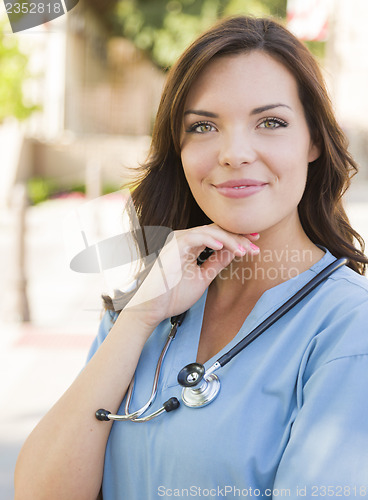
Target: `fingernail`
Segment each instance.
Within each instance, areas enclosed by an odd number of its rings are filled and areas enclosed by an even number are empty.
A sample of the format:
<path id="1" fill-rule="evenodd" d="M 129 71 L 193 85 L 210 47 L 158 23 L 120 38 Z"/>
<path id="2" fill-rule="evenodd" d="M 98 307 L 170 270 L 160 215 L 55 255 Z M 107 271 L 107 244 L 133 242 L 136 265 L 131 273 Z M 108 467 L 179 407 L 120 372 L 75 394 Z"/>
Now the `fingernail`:
<path id="1" fill-rule="evenodd" d="M 217 240 L 215 240 L 216 244 L 220 247 L 222 248 L 223 247 L 223 243 Z"/>
<path id="2" fill-rule="evenodd" d="M 260 251 L 260 248 L 255 245 L 256 244 L 250 243 L 250 246 L 253 251 L 256 252 Z"/>
<path id="3" fill-rule="evenodd" d="M 242 245 L 238 244 L 238 248 L 241 252 L 245 253 L 246 251 L 246 250 Z"/>
<path id="4" fill-rule="evenodd" d="M 259 236 L 259 233 L 250 233 L 251 236 L 255 237 Z"/>

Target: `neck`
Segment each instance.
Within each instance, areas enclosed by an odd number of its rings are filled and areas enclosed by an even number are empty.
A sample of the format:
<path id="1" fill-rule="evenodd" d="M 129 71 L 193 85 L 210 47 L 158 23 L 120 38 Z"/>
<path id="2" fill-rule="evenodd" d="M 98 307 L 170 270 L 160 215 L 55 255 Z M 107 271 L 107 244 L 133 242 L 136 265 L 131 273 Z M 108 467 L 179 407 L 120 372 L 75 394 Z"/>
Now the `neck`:
<path id="1" fill-rule="evenodd" d="M 293 226 L 293 230 L 283 231 L 282 238 L 275 227 L 261 233 L 256 245 L 260 247 L 260 252 L 257 256 L 247 255 L 241 258 L 235 258 L 228 267 L 218 275 L 211 286 L 215 295 L 230 303 L 238 300 L 244 300 L 244 297 L 260 297 L 263 292 L 304 272 L 317 262 L 323 257 L 324 252 L 308 238 L 300 223 Z"/>

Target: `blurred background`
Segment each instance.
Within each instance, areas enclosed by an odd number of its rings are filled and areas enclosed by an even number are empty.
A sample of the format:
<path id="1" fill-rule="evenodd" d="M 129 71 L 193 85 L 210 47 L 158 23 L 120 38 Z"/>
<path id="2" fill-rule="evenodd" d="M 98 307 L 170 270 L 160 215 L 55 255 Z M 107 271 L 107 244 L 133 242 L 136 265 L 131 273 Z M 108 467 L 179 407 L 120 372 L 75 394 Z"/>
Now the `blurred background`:
<path id="1" fill-rule="evenodd" d="M 110 284 L 103 274 L 74 273 L 70 268 L 70 259 L 86 246 L 118 233 L 123 202 L 119 188 L 134 167 L 144 160 L 149 146 L 151 131 L 167 71 L 182 51 L 199 33 L 222 17 L 235 14 L 271 15 L 283 21 L 312 51 L 321 63 L 339 121 L 348 137 L 350 149 L 361 167 L 347 197 L 346 208 L 354 227 L 368 240 L 368 101 L 365 94 L 368 84 L 368 41 L 365 22 L 368 15 L 368 2 L 363 0 L 157 0 L 81 0 L 67 14 L 45 24 L 13 34 L 3 3 L 0 10 L 0 280 L 0 498 L 4 500 L 13 499 L 13 475 L 16 458 L 27 435 L 72 381 L 83 366 L 90 345 L 96 333 L 101 313 L 101 293 L 108 291 Z"/>

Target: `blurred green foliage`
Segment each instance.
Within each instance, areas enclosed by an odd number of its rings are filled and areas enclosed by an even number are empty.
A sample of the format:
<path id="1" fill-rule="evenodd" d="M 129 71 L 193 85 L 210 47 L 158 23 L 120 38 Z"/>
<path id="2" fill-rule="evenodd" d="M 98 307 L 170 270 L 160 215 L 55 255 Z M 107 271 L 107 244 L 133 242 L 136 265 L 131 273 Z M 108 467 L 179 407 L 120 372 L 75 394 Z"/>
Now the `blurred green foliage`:
<path id="1" fill-rule="evenodd" d="M 321 62 L 324 60 L 326 53 L 326 42 L 324 41 L 306 41 L 304 42 L 308 48 Z"/>
<path id="2" fill-rule="evenodd" d="M 61 185 L 60 180 L 56 178 L 37 177 L 33 177 L 27 180 L 27 193 L 30 204 L 35 205 L 51 199 L 62 198 L 78 193 L 82 195 L 86 195 L 86 187 L 84 183 L 72 183 L 68 185 Z M 113 193 L 120 190 L 119 185 L 106 182 L 104 182 L 102 188 L 102 195 Z"/>
<path id="3" fill-rule="evenodd" d="M 194 38 L 220 18 L 236 14 L 272 16 L 286 18 L 286 6 L 287 0 L 154 0 L 119 0 L 111 16 L 111 21 L 115 34 L 131 39 L 137 47 L 145 51 L 158 66 L 164 68 L 170 67 L 173 63 Z"/>
<path id="4" fill-rule="evenodd" d="M 34 111 L 39 109 L 38 106 L 33 106 L 25 104 L 23 98 L 23 85 L 25 80 L 28 76 L 27 71 L 27 56 L 20 51 L 18 45 L 16 36 L 11 33 L 5 33 L 5 27 L 9 26 L 5 20 L 0 23 L 0 125 L 6 117 L 12 116 L 20 120 L 27 118 Z"/>
<path id="5" fill-rule="evenodd" d="M 31 204 L 34 205 L 47 200 L 53 193 L 57 191 L 57 184 L 50 179 L 38 177 L 28 179 L 27 184 L 27 193 Z"/>

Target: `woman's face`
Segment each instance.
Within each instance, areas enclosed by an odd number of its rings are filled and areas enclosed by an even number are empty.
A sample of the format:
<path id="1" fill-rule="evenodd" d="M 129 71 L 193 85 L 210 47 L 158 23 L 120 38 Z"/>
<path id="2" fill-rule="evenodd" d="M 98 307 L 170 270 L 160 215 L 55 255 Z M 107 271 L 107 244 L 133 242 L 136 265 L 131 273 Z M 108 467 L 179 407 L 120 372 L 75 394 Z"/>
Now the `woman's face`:
<path id="1" fill-rule="evenodd" d="M 299 222 L 297 207 L 305 188 L 308 164 L 319 156 L 319 149 L 312 143 L 301 103 L 295 78 L 282 64 L 263 52 L 254 51 L 249 53 L 221 57 L 214 60 L 204 69 L 192 87 L 186 100 L 181 138 L 181 157 L 185 175 L 194 197 L 201 208 L 213 222 L 227 230 L 236 233 L 262 232 L 271 227 L 281 228 L 290 227 Z"/>

